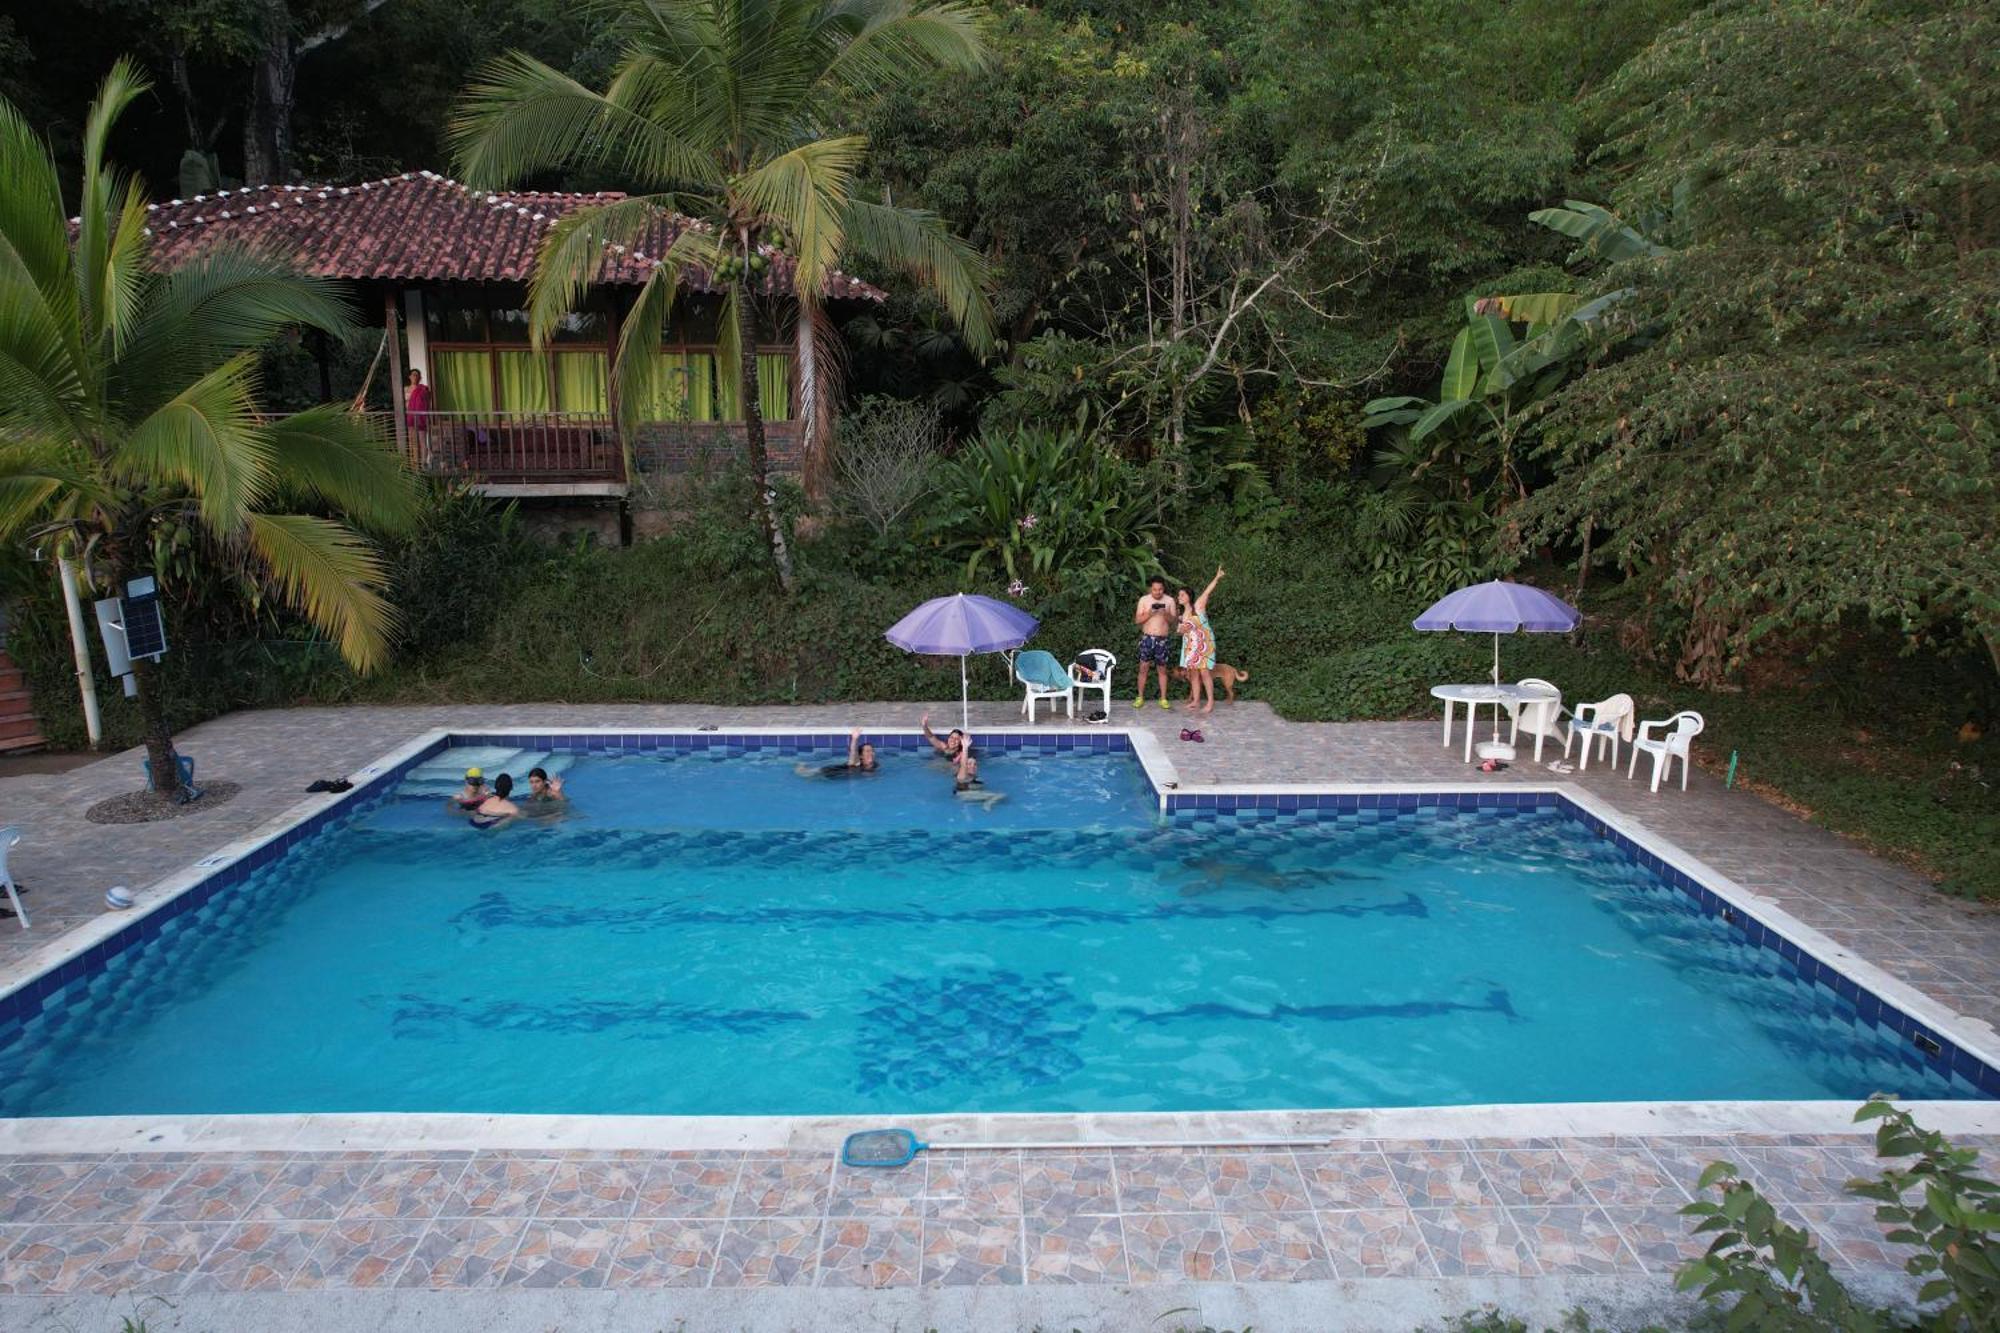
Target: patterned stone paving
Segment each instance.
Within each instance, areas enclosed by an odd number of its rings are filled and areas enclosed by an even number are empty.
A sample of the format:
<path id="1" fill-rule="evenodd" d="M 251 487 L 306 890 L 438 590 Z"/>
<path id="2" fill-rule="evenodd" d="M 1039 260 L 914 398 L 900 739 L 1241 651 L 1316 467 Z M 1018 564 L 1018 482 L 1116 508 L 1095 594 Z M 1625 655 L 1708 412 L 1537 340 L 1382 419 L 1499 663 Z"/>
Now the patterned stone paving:
<path id="1" fill-rule="evenodd" d="M 903 1169 L 855 1170 L 824 1156 L 710 1152 L 346 1154 L 164 1154 L 4 1159 L 0 1169 L 0 1296 L 355 1289 L 1019 1286 L 1618 1274 L 1663 1276 L 1702 1248 L 1677 1212 L 1706 1163 L 1725 1155 L 1747 1171 L 1791 1220 L 1809 1225 L 1838 1271 L 1899 1270 L 1902 1257 L 1842 1183 L 1873 1163 L 1866 1138 L 1746 1136 L 1736 1140 L 1653 1138 L 1407 1143 L 1355 1139 L 1332 1151 L 931 1152 Z"/>

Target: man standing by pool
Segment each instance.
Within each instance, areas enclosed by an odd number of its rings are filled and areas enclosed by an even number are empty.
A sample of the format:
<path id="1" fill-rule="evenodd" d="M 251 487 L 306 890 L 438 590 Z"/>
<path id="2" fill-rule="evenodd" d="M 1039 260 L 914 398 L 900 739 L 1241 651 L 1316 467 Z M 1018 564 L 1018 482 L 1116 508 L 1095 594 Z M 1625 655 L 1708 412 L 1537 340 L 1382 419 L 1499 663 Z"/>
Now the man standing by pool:
<path id="1" fill-rule="evenodd" d="M 1169 672 L 1173 663 L 1172 636 L 1178 619 L 1173 601 L 1167 595 L 1167 581 L 1157 574 L 1148 583 L 1147 592 L 1138 600 L 1133 621 L 1141 628 L 1137 696 L 1132 703 L 1136 709 L 1144 706 L 1149 668 L 1158 675 L 1158 706 L 1164 710 L 1171 707 L 1167 697 Z"/>

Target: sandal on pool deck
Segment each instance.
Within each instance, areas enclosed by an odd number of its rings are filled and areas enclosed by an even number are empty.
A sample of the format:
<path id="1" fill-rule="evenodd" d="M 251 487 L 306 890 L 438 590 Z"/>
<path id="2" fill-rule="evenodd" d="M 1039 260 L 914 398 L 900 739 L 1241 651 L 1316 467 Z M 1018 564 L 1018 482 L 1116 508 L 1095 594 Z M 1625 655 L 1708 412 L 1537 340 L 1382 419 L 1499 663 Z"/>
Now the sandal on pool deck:
<path id="1" fill-rule="evenodd" d="M 1183 741 L 1189 741 L 1197 743 L 1205 743 L 1202 733 L 1197 729 L 1183 728 L 1180 732 L 1179 739 Z"/>

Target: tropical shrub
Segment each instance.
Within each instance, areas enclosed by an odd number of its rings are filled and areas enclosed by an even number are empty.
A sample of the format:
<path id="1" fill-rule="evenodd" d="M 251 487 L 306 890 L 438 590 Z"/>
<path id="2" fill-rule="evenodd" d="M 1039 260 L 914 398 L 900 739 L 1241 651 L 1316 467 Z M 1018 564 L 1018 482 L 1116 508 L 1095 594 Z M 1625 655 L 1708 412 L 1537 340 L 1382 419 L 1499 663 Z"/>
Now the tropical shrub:
<path id="1" fill-rule="evenodd" d="M 899 531 L 915 506 L 929 494 L 942 443 L 938 408 L 926 401 L 869 398 L 840 422 L 836 456 L 836 499 L 841 511 L 865 524 L 878 541 L 886 541 Z"/>
<path id="2" fill-rule="evenodd" d="M 1858 1302 L 1831 1270 L 1808 1231 L 1784 1220 L 1757 1188 L 1726 1160 L 1710 1164 L 1699 1181 L 1699 1192 L 1718 1191 L 1718 1200 L 1700 1199 L 1680 1211 L 1699 1220 L 1694 1232 L 1713 1237 L 1708 1253 L 1681 1268 L 1676 1284 L 1713 1304 L 1728 1302 L 1727 1327 L 1802 1333 L 1866 1333 L 1913 1326 L 1939 1333 L 1979 1333 L 2000 1328 L 2000 1185 L 1974 1173 L 1978 1150 L 1953 1146 L 1939 1133 L 1919 1127 L 1908 1112 L 1877 1096 L 1857 1110 L 1855 1122 L 1877 1121 L 1877 1156 L 1910 1161 L 1883 1169 L 1878 1179 L 1848 1181 L 1848 1192 L 1877 1201 L 1876 1220 L 1887 1225 L 1886 1241 L 1914 1248 L 1905 1271 L 1926 1279 L 1917 1294 L 1924 1307 L 1915 1321 Z"/>
<path id="3" fill-rule="evenodd" d="M 932 539 L 961 563 L 961 581 L 969 588 L 1004 584 L 1016 593 L 1060 594 L 1072 599 L 1095 602 L 1116 587 L 1136 586 L 1160 567 L 1156 541 L 1160 528 L 1157 484 L 1149 474 L 1073 434 L 1023 428 L 982 434 L 939 470 L 936 515 L 927 526 Z"/>
<path id="4" fill-rule="evenodd" d="M 1305 481 L 1344 477 L 1366 440 L 1354 402 L 1334 389 L 1289 383 L 1259 400 L 1250 420 L 1261 464 L 1286 491 Z"/>
<path id="5" fill-rule="evenodd" d="M 516 506 L 482 498 L 463 485 L 442 481 L 421 488 L 417 518 L 409 534 L 386 549 L 392 599 L 403 617 L 399 645 L 406 658 L 422 661 L 474 644 L 508 605 L 509 596 L 534 548 L 520 528 Z M 476 575 L 478 592 L 472 595 L 470 582 Z"/>

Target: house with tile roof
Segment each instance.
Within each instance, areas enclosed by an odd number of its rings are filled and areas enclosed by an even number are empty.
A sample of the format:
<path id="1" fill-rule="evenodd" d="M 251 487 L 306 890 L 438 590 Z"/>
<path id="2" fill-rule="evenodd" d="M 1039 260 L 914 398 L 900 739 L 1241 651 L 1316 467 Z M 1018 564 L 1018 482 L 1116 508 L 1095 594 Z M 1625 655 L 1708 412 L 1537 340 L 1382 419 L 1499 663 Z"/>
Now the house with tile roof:
<path id="1" fill-rule="evenodd" d="M 580 207 L 622 198 L 618 193 L 489 192 L 423 171 L 347 186 L 258 186 L 153 204 L 148 224 L 155 258 L 168 268 L 225 245 L 282 253 L 307 272 L 348 282 L 366 313 L 384 327 L 390 385 L 401 386 L 406 368 L 417 368 L 432 388 L 431 409 L 415 416 L 405 412 L 401 391 L 392 392 L 394 436 L 414 465 L 428 472 L 465 476 L 490 494 L 535 497 L 623 497 L 634 467 L 672 471 L 733 447 L 730 423 L 742 419 L 734 377 L 719 373 L 716 354 L 719 289 L 705 271 L 688 268 L 664 346 L 668 388 L 646 407 L 636 439 L 620 438 L 612 352 L 623 313 L 681 227 L 699 224 L 667 217 L 633 246 L 608 249 L 589 303 L 568 317 L 540 352 L 531 347 L 525 305 L 538 249 L 555 220 Z M 816 421 L 801 387 L 800 364 L 811 365 L 810 339 L 786 311 L 792 260 L 774 251 L 762 280 L 776 310 L 756 351 L 759 390 L 774 467 L 797 467 L 803 442 L 831 428 L 830 409 Z M 829 311 L 835 320 L 885 299 L 883 291 L 839 273 L 831 283 Z"/>

